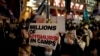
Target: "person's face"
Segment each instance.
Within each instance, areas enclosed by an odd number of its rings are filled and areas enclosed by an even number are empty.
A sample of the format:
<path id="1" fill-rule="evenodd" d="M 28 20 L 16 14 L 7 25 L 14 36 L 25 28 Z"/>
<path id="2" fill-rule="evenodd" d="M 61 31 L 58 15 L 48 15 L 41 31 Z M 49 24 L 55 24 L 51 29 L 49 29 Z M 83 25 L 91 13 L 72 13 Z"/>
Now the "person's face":
<path id="1" fill-rule="evenodd" d="M 88 29 L 90 27 L 87 25 L 85 25 L 84 28 Z"/>
<path id="2" fill-rule="evenodd" d="M 24 38 L 28 38 L 28 31 L 26 29 L 22 29 L 22 32 L 24 36 Z"/>

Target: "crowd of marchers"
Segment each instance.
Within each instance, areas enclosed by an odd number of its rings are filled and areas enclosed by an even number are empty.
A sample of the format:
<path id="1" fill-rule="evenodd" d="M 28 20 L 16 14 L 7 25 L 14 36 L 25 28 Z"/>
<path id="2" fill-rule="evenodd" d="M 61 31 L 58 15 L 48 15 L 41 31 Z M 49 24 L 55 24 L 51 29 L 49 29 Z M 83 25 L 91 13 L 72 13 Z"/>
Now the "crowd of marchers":
<path id="1" fill-rule="evenodd" d="M 94 21 L 90 23 L 81 23 L 77 25 L 77 24 L 70 22 L 66 23 L 66 32 L 64 33 L 58 32 L 60 33 L 58 33 L 60 37 L 59 36 L 59 41 L 55 50 L 53 50 L 47 47 L 43 48 L 45 47 L 33 46 L 29 45 L 28 40 L 29 42 L 28 28 L 26 23 L 25 22 L 17 23 L 7 23 L 9 22 L 0 23 L 0 54 L 3 56 L 100 56 L 100 44 L 99 46 L 100 42 L 100 22 Z"/>

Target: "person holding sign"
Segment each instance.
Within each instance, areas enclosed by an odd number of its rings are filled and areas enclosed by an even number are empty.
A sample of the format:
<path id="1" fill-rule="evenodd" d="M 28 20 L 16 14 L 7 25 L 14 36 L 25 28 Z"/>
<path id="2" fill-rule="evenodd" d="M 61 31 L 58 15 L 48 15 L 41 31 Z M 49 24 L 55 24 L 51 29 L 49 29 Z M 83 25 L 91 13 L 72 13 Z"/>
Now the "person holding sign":
<path id="1" fill-rule="evenodd" d="M 39 47 L 38 50 L 41 46 L 41 49 L 43 46 L 44 50 L 44 54 L 47 55 L 52 55 L 53 50 L 55 50 L 58 43 L 57 43 L 59 39 L 58 33 L 57 28 L 58 30 L 57 25 L 58 24 L 55 24 L 51 23 L 53 24 L 43 23 L 31 23 L 29 26 L 29 33 L 30 37 L 29 40 L 29 44 L 32 46 Z M 59 43 L 60 43 L 60 42 L 59 41 Z M 40 52 L 40 51 L 39 50 L 39 52 Z M 37 53 L 37 55 L 38 55 L 38 54 Z"/>
<path id="2" fill-rule="evenodd" d="M 34 56 L 33 52 L 32 54 L 32 49 L 30 45 L 28 44 L 29 36 L 28 31 L 26 25 L 23 25 L 21 31 L 21 36 L 22 40 L 21 38 L 21 43 L 18 49 L 18 56 Z"/>
<path id="3" fill-rule="evenodd" d="M 72 25 L 71 25 L 65 34 L 65 37 L 64 35 L 62 39 L 61 43 L 62 41 L 61 48 L 61 56 L 67 55 L 74 56 L 82 56 L 80 53 L 79 47 L 76 39 L 77 39 L 76 30 L 76 28 Z"/>

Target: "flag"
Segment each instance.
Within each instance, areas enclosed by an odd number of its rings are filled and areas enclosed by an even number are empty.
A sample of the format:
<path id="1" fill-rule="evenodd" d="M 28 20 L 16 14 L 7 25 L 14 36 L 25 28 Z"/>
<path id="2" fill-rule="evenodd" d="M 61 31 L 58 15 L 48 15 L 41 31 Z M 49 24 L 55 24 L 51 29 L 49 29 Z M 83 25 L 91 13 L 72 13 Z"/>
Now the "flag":
<path id="1" fill-rule="evenodd" d="M 87 9 L 85 9 L 83 13 L 83 18 L 85 22 L 89 22 L 89 18 Z"/>
<path id="2" fill-rule="evenodd" d="M 86 8 L 83 13 L 83 17 L 86 18 L 88 17 L 88 12 Z"/>

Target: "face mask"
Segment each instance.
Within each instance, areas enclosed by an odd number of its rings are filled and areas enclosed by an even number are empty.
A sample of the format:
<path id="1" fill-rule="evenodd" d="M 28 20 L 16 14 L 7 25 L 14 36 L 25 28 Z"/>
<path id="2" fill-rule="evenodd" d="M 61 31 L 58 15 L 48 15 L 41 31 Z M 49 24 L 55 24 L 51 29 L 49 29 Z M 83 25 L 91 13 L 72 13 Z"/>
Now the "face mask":
<path id="1" fill-rule="evenodd" d="M 48 52 L 47 50 L 45 53 L 45 56 L 52 56 L 52 51 Z"/>

